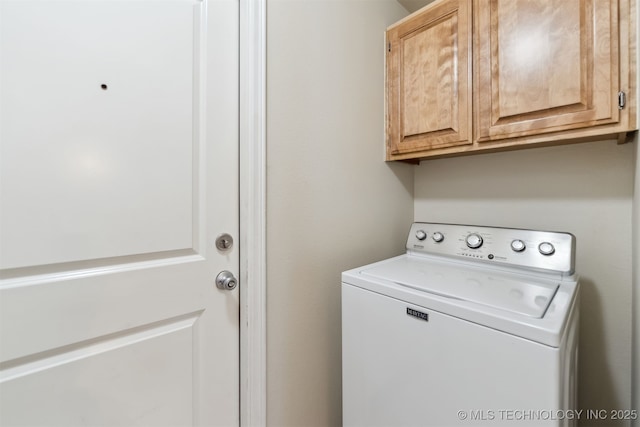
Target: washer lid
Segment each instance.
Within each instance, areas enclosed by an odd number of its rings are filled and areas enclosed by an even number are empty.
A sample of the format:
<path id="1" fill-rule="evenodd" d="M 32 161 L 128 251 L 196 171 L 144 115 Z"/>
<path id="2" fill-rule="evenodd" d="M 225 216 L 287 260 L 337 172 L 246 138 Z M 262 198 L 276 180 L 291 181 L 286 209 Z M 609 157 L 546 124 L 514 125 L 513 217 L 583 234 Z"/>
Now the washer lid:
<path id="1" fill-rule="evenodd" d="M 558 282 L 482 268 L 476 268 L 458 263 L 451 263 L 444 261 L 429 261 L 412 257 L 402 257 L 386 263 L 375 264 L 360 271 L 361 274 L 394 282 L 403 286 L 446 297 L 475 303 L 535 318 L 543 317 L 559 286 Z"/>

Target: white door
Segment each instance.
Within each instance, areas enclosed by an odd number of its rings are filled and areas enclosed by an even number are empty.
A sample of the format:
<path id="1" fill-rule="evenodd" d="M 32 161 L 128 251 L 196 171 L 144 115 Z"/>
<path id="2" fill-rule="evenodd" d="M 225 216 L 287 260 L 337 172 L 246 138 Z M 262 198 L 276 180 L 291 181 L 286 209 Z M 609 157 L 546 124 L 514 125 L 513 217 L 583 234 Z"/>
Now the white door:
<path id="1" fill-rule="evenodd" d="M 239 290 L 218 290 L 214 278 L 224 269 L 238 276 L 238 244 L 226 250 L 216 249 L 215 238 L 225 232 L 238 239 L 238 0 L 0 0 L 0 269 L 0 425 L 83 425 L 134 426 L 239 425 Z"/>

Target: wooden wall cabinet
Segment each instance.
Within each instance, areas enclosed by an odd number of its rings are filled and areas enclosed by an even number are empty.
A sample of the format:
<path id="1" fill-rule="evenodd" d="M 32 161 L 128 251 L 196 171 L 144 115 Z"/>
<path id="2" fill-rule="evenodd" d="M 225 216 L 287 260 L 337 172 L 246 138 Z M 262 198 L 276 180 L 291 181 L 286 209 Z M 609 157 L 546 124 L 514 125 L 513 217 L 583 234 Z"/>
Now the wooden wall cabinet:
<path id="1" fill-rule="evenodd" d="M 439 0 L 390 27 L 387 32 L 387 160 L 411 160 L 485 152 L 617 137 L 621 139 L 636 128 L 635 0 Z"/>
<path id="2" fill-rule="evenodd" d="M 414 153 L 429 150 L 455 147 L 470 144 L 472 135 L 471 117 L 471 5 L 465 0 L 447 0 L 441 1 L 398 23 L 387 31 L 387 116 L 388 154 L 410 156 Z"/>

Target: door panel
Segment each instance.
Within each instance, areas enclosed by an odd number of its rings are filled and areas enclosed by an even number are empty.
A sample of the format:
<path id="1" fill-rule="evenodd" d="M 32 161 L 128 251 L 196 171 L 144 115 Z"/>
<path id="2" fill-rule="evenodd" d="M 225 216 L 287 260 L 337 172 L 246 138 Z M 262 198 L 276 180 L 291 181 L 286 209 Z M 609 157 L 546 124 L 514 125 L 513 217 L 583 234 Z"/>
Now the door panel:
<path id="1" fill-rule="evenodd" d="M 191 407 L 193 386 L 190 375 L 193 368 L 193 330 L 195 317 L 180 318 L 164 325 L 113 337 L 105 337 L 87 344 L 68 349 L 60 354 L 54 353 L 7 370 L 2 389 L 4 407 L 9 408 L 2 419 L 4 425 L 120 425 L 123 419 L 130 420 L 136 425 L 191 425 L 193 420 Z M 172 347 L 177 351 L 168 352 L 164 350 Z M 60 384 L 60 378 L 64 378 L 64 383 Z M 24 396 L 30 396 L 26 402 Z"/>
<path id="2" fill-rule="evenodd" d="M 197 94 L 202 83 L 198 78 L 200 57 L 193 51 L 202 36 L 194 25 L 200 12 L 191 1 L 155 2 L 134 1 L 46 2 L 27 1 L 27 6 L 17 2 L 3 3 L 3 95 L 2 166 L 2 269 L 189 248 L 193 247 L 193 183 L 199 135 Z"/>
<path id="3" fill-rule="evenodd" d="M 475 106 L 477 130 L 476 138 L 480 142 L 615 123 L 619 122 L 619 112 L 615 100 L 620 89 L 618 47 L 618 0 L 604 1 L 557 0 L 543 1 L 521 0 L 492 0 L 486 3 L 475 1 L 476 31 L 475 36 L 476 92 Z"/>
<path id="4" fill-rule="evenodd" d="M 238 291 L 217 290 L 214 276 L 225 268 L 238 275 L 238 247 L 217 251 L 214 239 L 224 232 L 238 236 L 238 96 L 238 0 L 157 0 L 1 0 L 0 5 L 1 56 L 0 109 L 0 425 L 238 425 L 239 406 Z"/>
<path id="5" fill-rule="evenodd" d="M 499 66 L 497 91 L 499 103 L 495 110 L 503 116 L 511 116 L 584 102 L 581 82 L 584 78 L 585 67 L 581 67 L 581 13 L 579 1 L 565 1 L 525 2 L 498 2 L 497 12 L 498 29 L 491 34 L 498 47 L 498 62 Z M 562 39 L 562 46 L 548 40 L 554 37 Z M 532 21 L 532 15 L 542 20 Z M 552 69 L 548 64 L 559 64 Z"/>
<path id="6" fill-rule="evenodd" d="M 394 155 L 432 149 L 471 144 L 471 9 L 468 1 L 448 0 L 419 13 L 391 27 L 387 32 L 388 51 L 387 56 L 387 131 L 388 159 Z"/>

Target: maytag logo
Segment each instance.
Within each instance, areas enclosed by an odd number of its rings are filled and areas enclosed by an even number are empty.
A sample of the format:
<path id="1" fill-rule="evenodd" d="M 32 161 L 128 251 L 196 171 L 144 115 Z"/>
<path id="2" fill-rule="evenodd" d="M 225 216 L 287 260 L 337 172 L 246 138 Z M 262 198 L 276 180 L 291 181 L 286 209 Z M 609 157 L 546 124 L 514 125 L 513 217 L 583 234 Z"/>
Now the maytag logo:
<path id="1" fill-rule="evenodd" d="M 425 321 L 428 321 L 429 315 L 428 317 L 428 313 L 424 313 L 413 309 L 408 307 L 407 306 L 406 311 L 407 315 L 409 315 Z"/>

